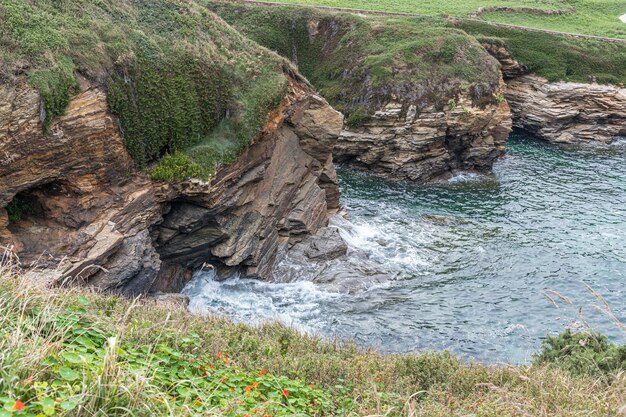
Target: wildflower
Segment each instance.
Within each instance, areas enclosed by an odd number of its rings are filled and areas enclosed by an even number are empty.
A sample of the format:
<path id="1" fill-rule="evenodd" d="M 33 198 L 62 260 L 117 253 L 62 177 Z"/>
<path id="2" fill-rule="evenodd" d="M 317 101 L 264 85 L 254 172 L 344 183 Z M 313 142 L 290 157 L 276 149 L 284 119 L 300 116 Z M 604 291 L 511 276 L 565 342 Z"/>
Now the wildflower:
<path id="1" fill-rule="evenodd" d="M 12 408 L 12 411 L 20 411 L 24 410 L 25 406 L 25 404 L 19 400 L 16 400 L 16 401 Z"/>
<path id="2" fill-rule="evenodd" d="M 252 384 L 246 387 L 245 386 L 245 391 L 248 392 L 249 392 L 253 389 L 259 388 L 258 387 L 258 382 L 256 382 Z"/>
<path id="3" fill-rule="evenodd" d="M 289 395 L 289 391 L 285 389 L 282 391 L 282 392 L 285 397 L 288 397 Z"/>
<path id="4" fill-rule="evenodd" d="M 231 361 L 231 359 L 227 358 L 226 357 L 223 361 L 225 364 L 229 364 Z"/>
<path id="5" fill-rule="evenodd" d="M 238 400 L 235 402 L 239 405 L 245 404 L 244 403 L 244 401 L 240 400 Z"/>
<path id="6" fill-rule="evenodd" d="M 267 372 L 263 369 L 261 369 L 260 374 L 260 376 L 264 376 L 266 373 Z"/>
<path id="7" fill-rule="evenodd" d="M 313 384 L 309 384 L 309 388 L 314 389 L 314 385 Z"/>

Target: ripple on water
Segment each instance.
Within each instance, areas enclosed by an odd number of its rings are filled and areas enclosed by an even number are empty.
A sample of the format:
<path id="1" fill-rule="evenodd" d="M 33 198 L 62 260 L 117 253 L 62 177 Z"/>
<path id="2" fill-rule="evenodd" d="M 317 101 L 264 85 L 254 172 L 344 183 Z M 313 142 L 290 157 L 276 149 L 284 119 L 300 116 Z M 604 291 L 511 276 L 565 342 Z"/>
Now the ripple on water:
<path id="1" fill-rule="evenodd" d="M 333 220 L 350 247 L 347 260 L 330 262 L 322 267 L 309 265 L 287 258 L 279 269 L 281 284 L 238 279 L 217 283 L 208 275 L 199 273 L 184 291 L 191 297 L 191 309 L 198 311 L 212 309 L 246 322 L 277 320 L 316 334 L 348 338 L 388 351 L 434 350 L 449 349 L 464 356 L 488 361 L 527 362 L 547 332 L 556 332 L 576 319 L 579 305 L 589 323 L 616 339 L 624 337 L 604 315 L 591 306 L 597 301 L 584 289 L 583 281 L 605 296 L 620 319 L 626 319 L 624 287 L 626 268 L 626 140 L 598 148 L 559 147 L 517 135 L 509 142 L 508 155 L 495 166 L 495 176 L 458 176 L 448 183 L 426 186 L 389 183 L 351 170 L 340 170 L 343 201 L 351 221 Z M 544 296 L 549 289 L 573 299 L 574 305 L 560 304 L 559 310 Z M 343 280 L 349 289 L 328 282 Z"/>

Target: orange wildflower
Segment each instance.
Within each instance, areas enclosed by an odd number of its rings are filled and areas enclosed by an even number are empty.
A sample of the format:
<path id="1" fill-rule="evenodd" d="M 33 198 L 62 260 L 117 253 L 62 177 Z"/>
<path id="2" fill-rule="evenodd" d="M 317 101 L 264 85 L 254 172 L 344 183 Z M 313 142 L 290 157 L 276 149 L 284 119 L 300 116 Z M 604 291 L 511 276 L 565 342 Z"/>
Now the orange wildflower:
<path id="1" fill-rule="evenodd" d="M 263 369 L 261 369 L 260 374 L 260 376 L 264 376 L 266 373 L 267 372 Z"/>
<path id="2" fill-rule="evenodd" d="M 258 388 L 258 382 L 256 382 L 252 384 L 246 387 L 245 386 L 245 391 L 248 392 L 254 389 Z"/>
<path id="3" fill-rule="evenodd" d="M 289 395 L 289 391 L 285 389 L 282 391 L 282 392 L 285 397 L 288 397 Z"/>
<path id="4" fill-rule="evenodd" d="M 25 406 L 25 404 L 19 400 L 16 400 L 16 401 L 12 408 L 13 411 L 20 411 L 24 410 Z"/>

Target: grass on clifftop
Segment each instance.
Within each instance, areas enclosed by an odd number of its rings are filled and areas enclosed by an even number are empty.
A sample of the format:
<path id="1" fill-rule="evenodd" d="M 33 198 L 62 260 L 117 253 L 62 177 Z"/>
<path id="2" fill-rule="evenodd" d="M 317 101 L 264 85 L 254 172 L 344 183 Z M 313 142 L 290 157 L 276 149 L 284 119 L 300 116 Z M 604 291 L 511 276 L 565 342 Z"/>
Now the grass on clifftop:
<path id="1" fill-rule="evenodd" d="M 244 34 L 264 46 L 292 60 L 302 72 L 334 107 L 346 114 L 348 125 L 357 124 L 390 101 L 398 100 L 407 106 L 416 105 L 418 109 L 433 105 L 441 109 L 452 99 L 458 99 L 459 95 L 469 96 L 477 102 L 494 100 L 494 92 L 498 86 L 499 76 L 497 62 L 491 58 L 476 40 L 462 31 L 448 26 L 444 20 L 436 18 L 364 17 L 346 13 L 332 13 L 304 7 L 267 7 L 211 1 L 207 4 L 221 17 Z"/>
<path id="2" fill-rule="evenodd" d="M 397 1 L 375 0 L 269 0 L 278 3 L 287 3 L 316 6 L 342 7 L 376 11 L 397 12 L 433 15 L 448 15 L 460 17 L 468 17 L 474 13 L 480 8 L 499 7 L 505 7 L 513 9 L 506 12 L 493 12 L 483 13 L 480 18 L 488 21 L 566 32 L 626 39 L 626 23 L 620 22 L 619 17 L 626 13 L 626 3 L 622 0 L 463 0 L 449 1 L 427 0 L 407 0 Z M 565 12 L 558 15 L 549 15 L 541 14 L 541 10 L 559 10 Z M 539 10 L 531 13 L 528 8 Z"/>
<path id="3" fill-rule="evenodd" d="M 184 152 L 202 171 L 202 177 L 210 177 L 218 164 L 232 160 L 262 128 L 268 114 L 286 93 L 287 80 L 282 71 L 283 59 L 245 38 L 196 1 L 152 0 L 45 0 L 34 2 L 26 0 L 0 0 L 0 78 L 10 82 L 24 77 L 41 92 L 44 103 L 46 126 L 63 114 L 71 96 L 78 91 L 77 74 L 107 89 L 110 110 L 119 116 L 128 151 L 140 168 L 160 159 L 166 153 Z M 210 148 L 220 147 L 222 152 L 186 152 L 200 145 Z M 228 130 L 218 129 L 226 121 L 232 127 Z"/>
<path id="4" fill-rule="evenodd" d="M 499 43 L 506 47 L 515 59 L 525 65 L 533 72 L 546 78 L 551 81 L 561 81 L 590 82 L 594 80 L 600 83 L 606 83 L 617 84 L 626 83 L 626 43 L 614 43 L 598 40 L 579 39 L 507 28 L 500 28 L 478 22 L 462 22 L 459 27 L 475 37 L 480 41 L 485 39 L 489 41 Z"/>
<path id="5" fill-rule="evenodd" d="M 358 349 L 353 345 L 319 340 L 278 324 L 251 327 L 214 317 L 194 317 L 179 308 L 94 294 L 87 291 L 34 288 L 5 265 L 0 272 L 0 416 L 119 416 L 359 416 L 372 415 L 426 417 L 472 416 L 479 417 L 548 417 L 617 416 L 626 402 L 626 377 L 624 373 L 608 372 L 601 378 L 570 374 L 551 365 L 494 367 L 464 362 L 447 353 L 385 355 Z M 567 356 L 557 342 L 558 352 L 550 351 L 554 357 Z"/>

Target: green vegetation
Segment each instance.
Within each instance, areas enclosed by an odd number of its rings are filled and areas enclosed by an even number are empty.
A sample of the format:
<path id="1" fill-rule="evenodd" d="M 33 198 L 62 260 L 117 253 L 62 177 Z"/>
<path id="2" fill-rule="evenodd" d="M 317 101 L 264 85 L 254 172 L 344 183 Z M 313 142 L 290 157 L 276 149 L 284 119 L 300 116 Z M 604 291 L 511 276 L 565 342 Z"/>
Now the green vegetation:
<path id="1" fill-rule="evenodd" d="M 462 17 L 469 17 L 481 8 L 498 7 L 505 7 L 512 9 L 505 12 L 490 12 L 481 14 L 479 18 L 490 21 L 550 30 L 626 39 L 626 26 L 618 17 L 626 13 L 626 3 L 622 0 L 471 0 L 453 1 L 419 0 L 388 1 L 382 0 L 269 0 L 278 3 L 286 3 L 316 6 L 326 6 L 344 8 L 353 8 L 365 10 L 410 13 L 433 15 L 446 15 Z M 541 14 L 540 10 L 561 10 L 563 14 L 553 15 Z M 539 12 L 531 12 L 528 8 L 539 10 Z"/>
<path id="2" fill-rule="evenodd" d="M 285 6 L 263 7 L 225 2 L 209 2 L 209 7 L 245 35 L 297 63 L 299 69 L 332 105 L 346 115 L 348 123 L 354 126 L 367 119 L 373 112 L 392 100 L 402 101 L 406 105 L 416 105 L 418 109 L 432 105 L 442 108 L 450 99 L 462 94 L 470 96 L 477 102 L 492 101 L 499 82 L 497 63 L 486 52 L 475 39 L 462 31 L 448 26 L 445 20 L 436 18 L 384 17 L 365 17 L 344 13 L 330 13 L 310 8 Z"/>
<path id="3" fill-rule="evenodd" d="M 618 372 L 626 370 L 626 345 L 617 345 L 608 341 L 607 337 L 593 332 L 574 333 L 568 329 L 563 333 L 556 336 L 548 336 L 543 344 L 542 351 L 536 357 L 536 363 L 551 363 L 558 367 L 567 371 L 576 376 L 585 375 L 596 377 L 603 377 L 609 380 Z"/>
<path id="4" fill-rule="evenodd" d="M 29 213 L 29 207 L 27 202 L 18 196 L 16 196 L 6 207 L 6 212 L 7 210 L 9 222 L 13 223 L 22 220 L 25 215 Z"/>
<path id="5" fill-rule="evenodd" d="M 30 74 L 30 83 L 39 90 L 44 104 L 44 128 L 47 129 L 55 117 L 61 116 L 64 112 L 69 102 L 72 95 L 78 92 L 78 84 L 74 76 L 74 64 L 70 59 L 64 56 L 60 56 L 55 64 L 52 68 L 35 71 Z"/>
<path id="6" fill-rule="evenodd" d="M 552 81 L 564 80 L 568 81 L 589 82 L 594 79 L 601 83 L 626 83 L 626 44 L 559 36 L 516 29 L 496 27 L 479 22 L 462 22 L 459 27 L 479 40 L 502 45 L 506 47 L 513 57 L 528 67 L 531 71 Z"/>
<path id="7" fill-rule="evenodd" d="M 538 364 L 528 367 L 493 367 L 464 362 L 447 353 L 387 355 L 357 349 L 354 345 L 323 341 L 277 324 L 268 324 L 255 328 L 214 317 L 192 317 L 181 308 L 134 301 L 81 291 L 29 287 L 7 264 L 0 271 L 0 416 L 112 416 L 117 415 L 162 416 L 350 416 L 373 415 L 429 417 L 467 416 L 486 417 L 518 416 L 565 417 L 600 415 L 617 415 L 626 394 L 626 374 L 613 372 L 597 379 L 584 375 L 574 376 L 554 366 Z"/>
<path id="8" fill-rule="evenodd" d="M 400 93 L 404 97 L 413 97 L 415 101 L 446 103 L 460 92 L 477 88 L 487 97 L 493 90 L 492 69 L 484 55 L 476 49 L 472 38 L 505 46 L 513 56 L 534 72 L 552 81 L 562 80 L 583 82 L 626 83 L 626 44 L 592 39 L 586 39 L 494 26 L 484 22 L 463 20 L 449 21 L 437 17 L 425 18 L 362 16 L 316 10 L 311 8 L 282 6 L 264 7 L 209 1 L 209 7 L 240 31 L 263 45 L 296 62 L 301 72 L 306 75 L 331 103 L 347 115 L 347 120 L 362 120 L 359 114 L 351 118 L 351 106 L 359 113 L 363 105 L 371 109 L 371 104 L 384 103 L 389 94 Z M 309 36 L 308 22 L 319 22 L 314 36 Z M 489 77 L 486 85 L 480 82 L 481 75 Z M 362 89 L 368 82 L 372 85 L 372 89 Z M 415 90 L 411 91 L 409 80 L 414 83 Z M 448 7 L 448 3 L 440 3 L 442 7 Z M 464 31 L 451 30 L 450 26 Z M 384 3 L 390 7 L 396 3 Z"/>
<path id="9" fill-rule="evenodd" d="M 151 170 L 150 173 L 151 178 L 156 181 L 172 182 L 185 180 L 191 178 L 195 178 L 203 176 L 203 171 L 201 167 L 185 154 L 179 151 L 175 151 L 172 155 L 168 153 L 159 161 L 158 165 Z"/>
<path id="10" fill-rule="evenodd" d="M 11 80 L 22 76 L 25 68 L 28 81 L 41 92 L 44 104 L 46 127 L 65 110 L 71 96 L 79 91 L 75 74 L 79 74 L 94 84 L 107 87 L 110 110 L 119 116 L 128 150 L 140 168 L 168 153 L 184 152 L 200 144 L 208 147 L 213 140 L 221 147 L 227 143 L 232 152 L 241 152 L 253 137 L 262 130 L 267 116 L 285 94 L 288 81 L 283 73 L 284 60 L 240 35 L 198 2 L 163 0 L 116 0 L 52 1 L 0 0 L 0 78 Z M 212 166 L 201 167 L 205 177 L 223 160 L 211 160 Z M 218 129 L 225 119 L 232 126 L 227 131 Z M 190 152 L 186 155 L 193 160 L 196 152 Z M 202 160 L 192 162 L 202 165 Z"/>

